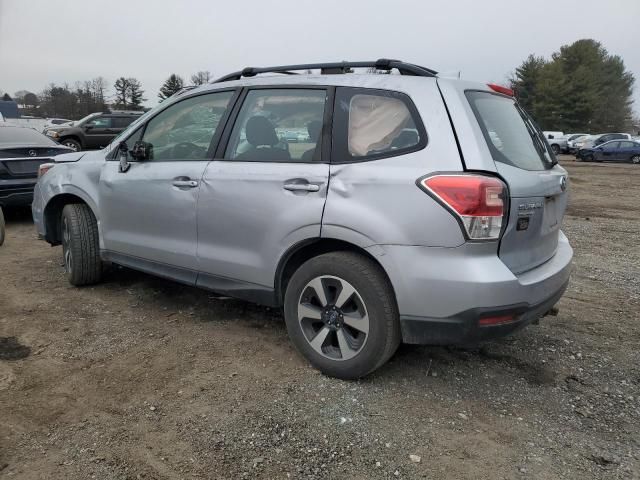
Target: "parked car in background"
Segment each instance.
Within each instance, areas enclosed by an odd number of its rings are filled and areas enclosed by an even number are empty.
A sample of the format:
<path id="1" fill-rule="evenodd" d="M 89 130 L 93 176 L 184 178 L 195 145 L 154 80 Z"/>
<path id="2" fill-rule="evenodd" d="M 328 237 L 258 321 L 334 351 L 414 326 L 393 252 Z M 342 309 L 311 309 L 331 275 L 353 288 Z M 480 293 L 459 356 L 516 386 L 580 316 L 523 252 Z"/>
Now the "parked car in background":
<path id="1" fill-rule="evenodd" d="M 608 133 L 604 134 L 592 135 L 583 141 L 579 141 L 575 143 L 577 151 L 576 152 L 576 158 L 580 160 L 582 159 L 584 154 L 588 153 L 589 149 L 593 148 L 610 141 L 615 140 L 628 140 L 631 138 L 630 134 L 622 133 Z"/>
<path id="2" fill-rule="evenodd" d="M 382 366 L 402 342 L 422 344 L 469 344 L 510 333 L 549 313 L 568 284 L 573 252 L 560 227 L 568 201 L 567 172 L 559 165 L 532 119 L 519 106 L 509 88 L 440 77 L 431 69 L 394 60 L 248 68 L 164 101 L 102 151 L 64 155 L 40 178 L 32 211 L 38 233 L 52 245 L 61 245 L 69 283 L 80 286 L 100 281 L 104 262 L 113 262 L 253 302 L 282 308 L 291 342 L 318 370 L 340 378 L 359 378 Z M 297 140 L 285 149 L 276 131 L 297 129 L 306 124 L 305 144 Z M 398 69 L 402 75 L 351 74 L 350 68 Z M 294 70 L 319 70 L 330 74 L 275 75 Z"/>
<path id="3" fill-rule="evenodd" d="M 562 132 L 558 131 L 544 131 L 543 133 L 553 152 L 556 155 L 567 149 L 567 139 Z"/>
<path id="4" fill-rule="evenodd" d="M 580 160 L 585 161 L 595 161 L 600 162 L 604 161 L 621 162 L 630 162 L 636 164 L 640 164 L 640 143 L 632 140 L 613 140 L 593 147 L 581 150 L 582 154 Z"/>
<path id="5" fill-rule="evenodd" d="M 575 151 L 575 142 L 580 140 L 581 138 L 589 136 L 589 134 L 587 133 L 576 133 L 572 134 L 568 134 L 567 137 L 567 153 L 574 153 Z"/>
<path id="6" fill-rule="evenodd" d="M 34 186 L 37 180 L 40 165 L 51 161 L 58 155 L 73 152 L 68 148 L 60 145 L 36 130 L 27 127 L 3 126 L 0 129 L 0 206 L 7 206 L 30 205 L 32 201 Z"/>
<path id="7" fill-rule="evenodd" d="M 76 122 L 69 126 L 63 125 L 49 128 L 44 131 L 46 135 L 63 145 L 76 151 L 101 148 L 106 146 L 119 134 L 143 113 L 138 111 L 133 112 L 125 111 L 114 111 L 107 113 L 93 113 Z"/>
<path id="8" fill-rule="evenodd" d="M 62 126 L 69 126 L 73 124 L 73 121 L 68 119 L 58 118 L 50 118 L 46 120 L 46 122 L 43 127 L 42 133 L 46 134 L 46 130 L 53 127 Z"/>

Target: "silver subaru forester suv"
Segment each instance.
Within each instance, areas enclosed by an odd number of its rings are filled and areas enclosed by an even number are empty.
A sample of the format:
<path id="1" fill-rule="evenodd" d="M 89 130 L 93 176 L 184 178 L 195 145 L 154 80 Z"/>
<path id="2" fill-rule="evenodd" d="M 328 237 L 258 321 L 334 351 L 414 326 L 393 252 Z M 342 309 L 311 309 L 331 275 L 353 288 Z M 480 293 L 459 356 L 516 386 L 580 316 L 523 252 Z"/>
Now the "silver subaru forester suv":
<path id="1" fill-rule="evenodd" d="M 105 150 L 58 155 L 54 164 L 43 164 L 33 203 L 33 216 L 39 234 L 52 245 L 62 244 L 64 261 L 70 283 L 79 286 L 99 282 L 107 261 L 259 304 L 282 307 L 290 339 L 311 364 L 328 375 L 348 379 L 363 377 L 387 362 L 401 342 L 420 344 L 471 344 L 513 332 L 550 312 L 567 287 L 573 251 L 560 228 L 567 203 L 567 177 L 535 123 L 519 106 L 508 88 L 439 77 L 434 70 L 386 58 L 374 62 L 348 62 L 245 69 L 203 86 L 180 92 L 138 119 Z"/>

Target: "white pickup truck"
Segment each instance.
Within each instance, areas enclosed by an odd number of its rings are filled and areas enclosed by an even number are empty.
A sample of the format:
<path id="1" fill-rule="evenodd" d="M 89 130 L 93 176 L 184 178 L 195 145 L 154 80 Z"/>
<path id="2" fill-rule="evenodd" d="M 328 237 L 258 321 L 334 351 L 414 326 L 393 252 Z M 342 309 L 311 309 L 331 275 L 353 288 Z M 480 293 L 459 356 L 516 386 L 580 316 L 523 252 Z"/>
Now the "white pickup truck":
<path id="1" fill-rule="evenodd" d="M 565 136 L 563 132 L 559 131 L 543 131 L 544 136 L 547 140 L 552 150 L 556 155 L 562 152 L 566 152 L 568 150 L 567 141 L 567 136 Z"/>

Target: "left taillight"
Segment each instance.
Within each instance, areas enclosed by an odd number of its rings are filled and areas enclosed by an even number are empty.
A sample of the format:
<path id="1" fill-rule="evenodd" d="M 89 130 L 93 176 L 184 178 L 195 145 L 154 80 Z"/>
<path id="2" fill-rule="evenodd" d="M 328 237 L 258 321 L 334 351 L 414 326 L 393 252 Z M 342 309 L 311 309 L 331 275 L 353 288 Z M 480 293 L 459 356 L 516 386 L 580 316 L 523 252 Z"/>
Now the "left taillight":
<path id="1" fill-rule="evenodd" d="M 472 174 L 463 174 L 451 175 L 444 174 L 430 176 L 419 180 L 418 185 L 448 209 L 452 214 L 458 218 L 465 231 L 467 237 L 471 240 L 497 240 L 500 236 L 505 216 L 505 200 L 508 196 L 507 187 L 500 179 L 488 176 Z"/>
<path id="2" fill-rule="evenodd" d="M 38 171 L 38 178 L 42 177 L 48 171 L 56 165 L 53 163 L 44 163 L 39 166 Z"/>

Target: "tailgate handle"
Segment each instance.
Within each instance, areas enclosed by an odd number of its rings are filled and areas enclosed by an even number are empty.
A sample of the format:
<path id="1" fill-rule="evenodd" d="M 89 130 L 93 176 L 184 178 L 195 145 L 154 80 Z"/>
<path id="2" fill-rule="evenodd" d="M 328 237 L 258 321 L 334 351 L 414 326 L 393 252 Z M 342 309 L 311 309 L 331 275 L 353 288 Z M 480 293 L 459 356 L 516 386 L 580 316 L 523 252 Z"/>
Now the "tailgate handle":
<path id="1" fill-rule="evenodd" d="M 317 192 L 320 190 L 320 186 L 315 184 L 311 184 L 307 183 L 308 184 L 285 184 L 283 188 L 286 190 L 293 191 L 298 191 Z"/>

